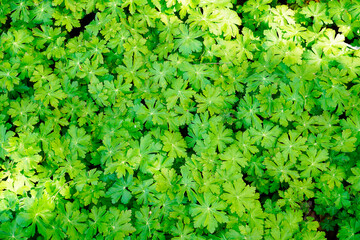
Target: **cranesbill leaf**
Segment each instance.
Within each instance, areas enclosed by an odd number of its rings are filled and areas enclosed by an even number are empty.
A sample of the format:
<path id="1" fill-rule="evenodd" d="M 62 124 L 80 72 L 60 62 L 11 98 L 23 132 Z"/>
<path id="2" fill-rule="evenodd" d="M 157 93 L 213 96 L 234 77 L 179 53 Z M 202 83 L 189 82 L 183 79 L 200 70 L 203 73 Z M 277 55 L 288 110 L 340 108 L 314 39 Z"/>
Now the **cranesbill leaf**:
<path id="1" fill-rule="evenodd" d="M 70 145 L 69 147 L 71 151 L 72 152 L 79 155 L 81 157 L 85 157 L 85 155 L 90 148 L 91 144 L 91 137 L 85 133 L 87 132 L 82 128 L 77 128 L 77 127 L 73 125 L 69 127 L 68 133 L 68 137 L 70 140 Z"/>
<path id="2" fill-rule="evenodd" d="M 357 167 L 351 168 L 351 172 L 353 173 L 353 176 L 350 176 L 347 180 L 348 182 L 352 184 L 352 188 L 356 191 L 360 191 L 360 169 L 357 165 Z"/>
<path id="3" fill-rule="evenodd" d="M 9 138 L 13 137 L 15 134 L 15 133 L 11 131 L 7 131 L 7 130 L 6 126 L 2 124 L 1 126 L 0 124 L 0 158 L 4 160 L 5 156 L 7 152 L 5 149 L 8 143 Z"/>
<path id="4" fill-rule="evenodd" d="M 187 146 L 185 140 L 184 140 L 179 132 L 172 132 L 166 131 L 162 137 L 161 138 L 163 142 L 164 146 L 163 145 L 163 150 L 169 153 L 169 157 L 185 157 L 187 156 L 186 151 Z"/>
<path id="5" fill-rule="evenodd" d="M 105 225 L 109 228 L 108 233 L 110 234 L 104 234 L 106 237 L 106 239 L 114 240 L 121 239 L 125 239 L 126 236 L 128 236 L 136 230 L 132 225 L 131 220 L 131 210 L 120 210 L 114 207 L 110 207 L 109 211 L 106 216 L 110 221 Z"/>
<path id="6" fill-rule="evenodd" d="M 35 228 L 37 228 L 38 232 L 42 235 L 46 237 L 47 233 L 46 229 L 54 218 L 55 217 L 54 208 L 54 204 L 46 194 L 40 198 L 35 198 L 27 199 L 27 202 L 25 202 L 24 211 L 20 212 L 17 218 L 16 217 L 16 222 L 20 225 L 28 228 L 28 232 L 30 236 L 34 236 L 35 232 Z"/>
<path id="7" fill-rule="evenodd" d="M 330 163 L 325 161 L 328 159 L 328 152 L 325 150 L 319 150 L 319 151 L 312 147 L 311 148 L 307 150 L 306 155 L 305 154 L 300 156 L 299 159 L 301 164 L 302 165 L 297 168 L 302 171 L 301 176 L 304 177 L 314 177 L 319 176 L 321 172 L 326 171 Z"/>
<path id="8" fill-rule="evenodd" d="M 334 140 L 335 139 L 337 144 L 332 149 L 336 151 L 347 152 L 353 152 L 355 149 L 355 143 L 357 140 L 357 138 L 353 137 L 351 137 L 352 133 L 350 129 L 343 130 L 341 136 L 338 135 L 334 136 Z"/>
<path id="9" fill-rule="evenodd" d="M 180 32 L 176 37 L 175 44 L 175 49 L 179 49 L 179 52 L 184 55 L 187 56 L 194 52 L 200 52 L 202 49 L 202 44 L 199 40 L 195 40 L 204 34 L 200 31 L 194 28 L 189 30 L 187 26 L 185 24 L 181 24 L 179 28 Z"/>
<path id="10" fill-rule="evenodd" d="M 281 153 L 277 153 L 275 157 L 272 159 L 266 159 L 264 162 L 265 166 L 266 164 L 268 174 L 273 177 L 278 181 L 283 182 L 290 182 L 291 179 L 295 179 L 299 177 L 299 176 L 298 172 L 294 169 L 295 165 L 292 161 L 287 160 Z"/>
<path id="11" fill-rule="evenodd" d="M 248 159 L 245 157 L 243 155 L 239 150 L 239 148 L 234 144 L 232 144 L 232 145 L 225 149 L 225 151 L 219 155 L 219 157 L 222 161 L 223 160 L 221 167 L 223 169 L 229 169 L 227 170 L 235 169 L 240 172 L 241 172 L 241 169 L 248 165 Z"/>
<path id="12" fill-rule="evenodd" d="M 132 195 L 130 191 L 127 188 L 133 184 L 132 178 L 133 179 L 132 175 L 129 175 L 126 179 L 122 178 L 120 179 L 112 185 L 106 193 L 105 197 L 111 197 L 112 203 L 114 204 L 121 200 L 121 203 L 126 204 L 129 202 L 132 197 Z"/>
<path id="13" fill-rule="evenodd" d="M 223 186 L 224 192 L 221 196 L 221 199 L 225 200 L 230 206 L 230 208 L 231 212 L 239 214 L 238 215 L 238 216 L 242 216 L 245 211 L 246 210 L 251 211 L 255 204 L 255 200 L 259 198 L 259 194 L 255 193 L 256 188 L 254 187 L 247 186 L 243 180 L 239 179 L 233 182 L 226 182 Z"/>
<path id="14" fill-rule="evenodd" d="M 289 158 L 293 163 L 296 159 L 301 153 L 301 152 L 306 150 L 307 148 L 306 144 L 305 144 L 307 140 L 305 137 L 300 136 L 300 135 L 297 131 L 293 131 L 291 129 L 288 133 L 284 133 L 278 140 L 278 144 L 277 144 L 282 151 L 283 154 L 285 158 Z"/>
<path id="15" fill-rule="evenodd" d="M 227 204 L 220 200 L 219 202 L 218 198 L 209 192 L 205 192 L 204 194 L 197 197 L 199 204 L 192 204 L 190 208 L 190 213 L 194 218 L 194 228 L 206 227 L 209 232 L 211 233 L 215 232 L 216 228 L 218 227 L 218 223 L 225 223 L 229 221 L 229 219 L 225 212 L 223 212 L 227 206 Z"/>
<path id="16" fill-rule="evenodd" d="M 75 203 L 67 202 L 65 205 L 61 203 L 59 207 L 60 214 L 56 217 L 60 220 L 61 218 L 62 225 L 65 231 L 70 238 L 75 238 L 80 235 L 78 234 L 83 234 L 88 226 L 86 222 L 88 217 L 86 213 L 79 211 L 79 206 Z"/>

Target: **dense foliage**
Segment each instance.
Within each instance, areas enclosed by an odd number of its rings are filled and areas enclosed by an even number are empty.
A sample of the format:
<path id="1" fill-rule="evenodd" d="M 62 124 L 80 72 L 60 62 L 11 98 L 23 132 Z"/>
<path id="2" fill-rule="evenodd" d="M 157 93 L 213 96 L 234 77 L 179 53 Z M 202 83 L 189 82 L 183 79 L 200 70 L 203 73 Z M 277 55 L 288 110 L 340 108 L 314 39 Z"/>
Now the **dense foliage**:
<path id="1" fill-rule="evenodd" d="M 322 1 L 290 0 L 286 1 L 264 0 L 233 1 L 228 0 L 0 0 L 0 239 L 227 239 L 326 239 L 331 231 L 340 239 L 360 239 L 360 163 L 359 159 L 360 129 L 360 65 L 359 36 L 360 2 L 356 0 Z"/>

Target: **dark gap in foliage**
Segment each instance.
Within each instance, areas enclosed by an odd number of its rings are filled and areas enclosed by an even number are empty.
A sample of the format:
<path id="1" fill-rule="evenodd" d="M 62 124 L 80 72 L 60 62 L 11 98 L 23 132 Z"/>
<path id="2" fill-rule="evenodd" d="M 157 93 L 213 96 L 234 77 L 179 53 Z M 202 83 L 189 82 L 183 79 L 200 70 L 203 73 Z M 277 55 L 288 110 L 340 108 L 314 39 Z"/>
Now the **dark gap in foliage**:
<path id="1" fill-rule="evenodd" d="M 190 159 L 192 155 L 196 155 L 196 152 L 192 149 L 194 148 L 188 148 L 188 152 L 187 155 Z"/>
<path id="2" fill-rule="evenodd" d="M 353 86 L 358 85 L 353 81 L 351 81 L 345 84 L 346 87 L 346 90 L 348 90 L 352 88 Z"/>
<path id="3" fill-rule="evenodd" d="M 70 38 L 72 38 L 80 35 L 80 33 L 84 31 L 86 26 L 92 22 L 95 18 L 96 14 L 95 12 L 92 12 L 86 15 L 80 20 L 80 24 L 81 26 L 77 28 L 73 28 L 69 33 Z"/>
<path id="4" fill-rule="evenodd" d="M 243 25 L 239 26 L 238 25 L 239 33 L 240 34 L 242 34 L 242 31 L 244 27 Z M 237 38 L 235 37 L 230 38 L 233 40 L 234 40 Z M 240 18 L 243 16 L 239 16 Z"/>
<path id="5" fill-rule="evenodd" d="M 261 115 L 259 115 L 261 114 L 257 115 L 262 122 L 266 119 Z"/>
<path id="6" fill-rule="evenodd" d="M 185 166 L 185 159 L 183 158 L 175 158 L 173 165 L 174 170 L 175 170 L 178 175 L 181 175 L 180 169 L 184 164 Z"/>
<path id="7" fill-rule="evenodd" d="M 202 7 L 199 7 L 199 9 L 202 15 L 204 14 L 203 9 Z"/>
<path id="8" fill-rule="evenodd" d="M 341 183 L 344 187 L 345 188 L 351 185 L 353 184 L 350 184 L 350 183 L 346 181 L 342 181 Z"/>
<path id="9" fill-rule="evenodd" d="M 292 121 L 288 121 L 288 127 L 287 125 L 286 129 L 290 130 L 294 130 L 297 128 L 294 126 L 294 122 Z"/>
<path id="10" fill-rule="evenodd" d="M 320 107 L 322 106 L 314 106 L 310 111 L 309 113 L 314 116 L 318 116 L 322 115 L 324 110 Z"/>
<path id="11" fill-rule="evenodd" d="M 5 24 L 2 25 L 0 29 L 1 29 L 5 32 L 6 32 L 10 29 L 12 21 L 10 17 L 8 17 L 5 23 Z"/>
<path id="12" fill-rule="evenodd" d="M 252 182 L 246 179 L 250 176 L 246 173 L 244 173 L 243 176 L 243 180 L 247 185 L 251 186 L 251 184 Z"/>
<path id="13" fill-rule="evenodd" d="M 97 161 L 99 159 L 94 159 L 94 160 L 92 159 L 89 153 L 87 153 L 85 158 L 84 160 L 86 161 L 87 165 L 86 164 L 87 168 L 87 171 L 93 170 L 93 169 L 102 171 L 103 170 L 102 167 L 102 163 L 101 165 L 100 161 L 101 160 Z"/>
<path id="14" fill-rule="evenodd" d="M 140 170 L 139 169 L 135 169 L 133 173 L 133 177 L 134 179 L 138 177 Z"/>
<path id="15" fill-rule="evenodd" d="M 246 4 L 247 0 L 237 0 L 236 4 L 233 6 L 243 6 L 244 4 L 245 2 Z"/>
<path id="16" fill-rule="evenodd" d="M 186 22 L 188 18 L 188 14 L 187 14 L 182 18 L 181 19 L 179 11 L 176 11 L 171 14 L 173 14 L 179 19 L 183 21 L 184 22 Z"/>
<path id="17" fill-rule="evenodd" d="M 270 192 L 268 193 L 260 193 L 259 200 L 262 204 L 263 205 L 268 199 L 272 201 L 276 201 L 278 198 L 278 194 L 277 196 L 276 192 L 270 193 Z"/>
<path id="18" fill-rule="evenodd" d="M 27 87 L 26 91 L 29 91 L 35 89 L 34 87 L 35 83 L 36 82 L 31 82 L 29 78 L 27 78 L 22 81 L 24 81 L 24 85 Z"/>
<path id="19" fill-rule="evenodd" d="M 32 237 L 28 238 L 28 240 L 35 240 L 43 238 L 42 237 L 42 235 L 41 235 L 36 231 L 35 235 Z"/>
<path id="20" fill-rule="evenodd" d="M 339 114 L 339 120 L 348 118 L 346 116 L 345 110 L 340 116 Z"/>
<path id="21" fill-rule="evenodd" d="M 289 183 L 285 182 L 284 183 L 280 183 L 280 187 L 278 188 L 282 191 L 285 191 L 289 189 L 290 188 Z"/>
<path id="22" fill-rule="evenodd" d="M 61 127 L 60 133 L 59 131 L 61 137 L 66 135 L 66 134 L 68 131 L 69 127 L 71 124 L 67 125 L 69 126 L 62 126 Z M 67 120 L 69 120 L 68 118 Z"/>
<path id="23" fill-rule="evenodd" d="M 331 231 L 325 231 L 325 235 L 326 239 L 331 240 L 335 240 L 340 239 L 337 236 L 339 228 L 338 225 L 335 225 L 334 229 L 335 227 L 335 229 Z"/>
<path id="24" fill-rule="evenodd" d="M 69 182 L 71 178 L 70 177 L 70 176 L 66 171 L 64 175 L 65 181 L 65 182 Z"/>
<path id="25" fill-rule="evenodd" d="M 339 230 L 338 225 L 336 225 L 334 226 L 334 230 L 329 230 L 327 231 L 322 229 L 321 224 L 326 218 L 327 215 L 323 216 L 322 215 L 318 215 L 315 210 L 315 200 L 314 198 L 310 198 L 307 202 L 309 207 L 309 210 L 307 214 L 304 214 L 304 219 L 305 221 L 306 217 L 313 217 L 315 221 L 319 222 L 320 227 L 317 229 L 325 232 L 326 238 L 327 239 L 333 239 L 335 240 L 339 238 L 337 238 L 338 230 Z"/>
<path id="26" fill-rule="evenodd" d="M 189 136 L 188 133 L 188 125 L 183 125 L 185 126 L 181 126 L 179 129 L 182 136 L 184 138 L 188 136 Z"/>
<path id="27" fill-rule="evenodd" d="M 149 31 L 143 36 L 147 39 L 152 39 L 152 41 L 148 40 L 145 44 L 148 48 L 151 51 L 157 47 L 158 45 L 159 39 L 159 35 L 160 33 L 156 28 L 148 27 Z"/>
<path id="28" fill-rule="evenodd" d="M 321 222 L 320 221 L 320 216 L 318 216 L 314 210 L 315 205 L 314 198 L 310 198 L 310 199 L 306 201 L 306 203 L 308 207 L 308 213 L 304 212 L 304 217 L 303 215 L 304 220 L 308 217 L 313 217 L 315 221 Z"/>
<path id="29" fill-rule="evenodd" d="M 341 32 L 339 32 L 339 27 L 335 24 L 330 25 L 332 26 L 327 26 L 330 28 L 334 30 L 335 30 L 336 35 L 339 34 L 341 34 Z"/>
<path id="30" fill-rule="evenodd" d="M 172 239 L 173 237 L 174 236 L 168 233 L 165 233 L 164 235 L 165 239 Z"/>
<path id="31" fill-rule="evenodd" d="M 353 42 L 353 40 L 351 40 L 346 37 L 345 38 L 344 42 L 348 44 L 352 44 Z"/>
<path id="32" fill-rule="evenodd" d="M 241 92 L 237 91 L 236 90 L 235 95 L 238 99 L 238 101 L 234 104 L 232 109 L 236 111 L 237 111 L 237 106 L 238 108 L 241 98 L 242 100 L 245 95 L 245 92 Z M 246 88 L 245 84 L 244 87 L 245 88 Z"/>
<path id="33" fill-rule="evenodd" d="M 53 72 L 55 69 L 55 62 L 54 62 L 48 66 L 50 67 L 48 68 L 52 69 Z"/>
<path id="34" fill-rule="evenodd" d="M 86 211 L 91 212 L 92 204 L 87 204 L 89 205 L 85 205 L 81 208 L 86 210 L 88 210 Z M 101 198 L 100 199 L 101 201 Z"/>
<path id="35" fill-rule="evenodd" d="M 288 5 L 287 0 L 277 0 L 277 4 L 275 5 L 280 5 L 278 4 L 284 5 Z"/>
<path id="36" fill-rule="evenodd" d="M 7 130 L 9 131 L 13 131 L 11 132 L 17 133 L 16 130 L 17 127 L 13 124 L 14 118 L 13 120 L 10 116 L 9 119 L 9 121 L 11 125 L 11 127 Z"/>

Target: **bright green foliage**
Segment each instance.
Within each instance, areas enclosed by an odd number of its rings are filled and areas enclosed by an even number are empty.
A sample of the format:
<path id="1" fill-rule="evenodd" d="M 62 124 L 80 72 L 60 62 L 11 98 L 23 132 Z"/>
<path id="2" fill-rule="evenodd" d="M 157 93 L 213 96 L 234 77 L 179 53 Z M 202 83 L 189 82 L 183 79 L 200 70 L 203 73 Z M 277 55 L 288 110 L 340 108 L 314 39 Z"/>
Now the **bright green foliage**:
<path id="1" fill-rule="evenodd" d="M 209 232 L 212 233 L 215 231 L 218 226 L 218 223 L 225 223 L 229 221 L 228 217 L 226 215 L 223 211 L 227 205 L 223 201 L 219 201 L 213 194 L 207 192 L 202 196 L 198 196 L 197 199 L 199 203 L 190 207 L 190 212 L 193 217 L 194 215 L 194 228 L 198 228 L 202 226 L 206 227 Z"/>
<path id="2" fill-rule="evenodd" d="M 249 0 L 245 1 L 225 0 L 33 0 L 6 0 L 0 2 L 0 239 L 98 239 L 120 240 L 143 239 L 165 240 L 246 239 L 324 239 L 336 231 L 339 239 L 360 239 L 360 165 L 359 161 L 360 127 L 360 41 L 360 6 L 358 0 Z"/>
<path id="3" fill-rule="evenodd" d="M 294 164 L 279 153 L 277 153 L 275 157 L 272 159 L 267 159 L 263 162 L 266 166 L 268 173 L 271 177 L 274 177 L 274 179 L 281 182 L 285 181 L 286 182 L 290 182 L 291 179 L 297 179 L 299 176 L 298 172 L 294 170 Z"/>
<path id="4" fill-rule="evenodd" d="M 70 238 L 77 238 L 75 237 L 84 233 L 87 227 L 86 220 L 87 222 L 87 214 L 83 213 L 80 212 L 78 208 L 79 206 L 75 203 L 68 202 L 64 205 L 59 205 L 59 214 L 57 217 L 60 223 L 61 221 L 62 223 L 62 229 L 68 234 Z"/>
<path id="5" fill-rule="evenodd" d="M 174 43 L 175 43 L 174 47 L 177 49 L 178 48 L 180 53 L 185 55 L 186 56 L 187 56 L 193 52 L 200 52 L 202 45 L 203 44 L 199 41 L 195 39 L 199 37 L 203 34 L 199 30 L 193 29 L 189 29 L 184 25 L 180 25 L 179 30 L 179 35 L 174 38 L 176 38 Z"/>
<path id="6" fill-rule="evenodd" d="M 163 150 L 169 153 L 169 157 L 185 157 L 186 155 L 186 144 L 180 133 L 176 132 L 178 133 L 165 132 L 163 137 L 162 138 L 164 146 L 163 145 Z"/>
<path id="7" fill-rule="evenodd" d="M 20 226 L 27 227 L 28 234 L 34 237 L 36 229 L 41 234 L 46 236 L 47 229 L 55 216 L 53 211 L 54 209 L 54 203 L 52 203 L 48 196 L 45 195 L 40 198 L 32 198 L 27 201 L 24 206 L 24 211 L 20 213 L 16 219 L 16 221 Z"/>
<path id="8" fill-rule="evenodd" d="M 230 206 L 231 211 L 237 213 L 240 217 L 245 211 L 245 209 L 249 211 L 254 207 L 256 200 L 259 196 L 255 192 L 255 188 L 253 187 L 246 186 L 246 185 L 242 180 L 238 180 L 233 183 L 225 183 L 223 187 L 225 192 L 221 197 L 221 198 L 227 202 Z"/>
<path id="9" fill-rule="evenodd" d="M 283 154 L 285 158 L 289 158 L 290 160 L 294 162 L 301 152 L 306 150 L 307 146 L 305 145 L 306 141 L 306 138 L 302 137 L 298 132 L 294 131 L 290 131 L 286 134 L 284 134 L 278 139 L 279 143 L 279 147 L 282 151 Z"/>
<path id="10" fill-rule="evenodd" d="M 301 167 L 300 165 L 297 169 L 302 170 L 301 175 L 303 177 L 314 177 L 318 176 L 322 173 L 320 172 L 326 171 L 326 170 L 329 165 L 329 163 L 325 161 L 328 159 L 328 154 L 326 150 L 317 151 L 315 148 L 309 148 L 305 155 L 300 156 Z"/>

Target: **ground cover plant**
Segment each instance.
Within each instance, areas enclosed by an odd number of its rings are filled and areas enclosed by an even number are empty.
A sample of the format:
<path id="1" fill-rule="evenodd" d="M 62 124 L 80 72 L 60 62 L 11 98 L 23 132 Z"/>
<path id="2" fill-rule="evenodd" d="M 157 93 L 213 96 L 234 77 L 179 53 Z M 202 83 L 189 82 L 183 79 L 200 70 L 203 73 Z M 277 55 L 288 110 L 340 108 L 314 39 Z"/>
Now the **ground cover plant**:
<path id="1" fill-rule="evenodd" d="M 50 1 L 0 0 L 0 239 L 214 239 L 360 239 L 360 164 L 359 160 L 360 126 L 360 47 L 359 36 L 360 2 L 353 0 L 325 1 L 277 0 L 56 0 Z"/>

